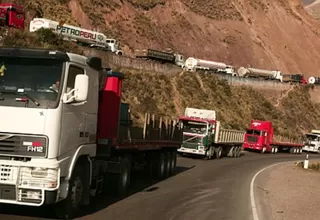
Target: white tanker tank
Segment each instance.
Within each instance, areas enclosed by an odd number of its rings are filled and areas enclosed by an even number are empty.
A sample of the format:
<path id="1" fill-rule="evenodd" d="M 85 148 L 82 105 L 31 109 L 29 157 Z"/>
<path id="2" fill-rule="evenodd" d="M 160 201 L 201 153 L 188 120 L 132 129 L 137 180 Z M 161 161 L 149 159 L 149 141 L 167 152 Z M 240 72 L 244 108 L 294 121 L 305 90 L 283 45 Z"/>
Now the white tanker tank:
<path id="1" fill-rule="evenodd" d="M 311 76 L 310 78 L 309 76 L 308 83 L 311 84 L 320 84 L 320 77 L 315 77 Z"/>
<path id="2" fill-rule="evenodd" d="M 30 21 L 29 31 L 34 32 L 42 28 L 46 29 L 50 29 L 57 34 L 61 34 L 64 38 L 66 40 L 74 41 L 84 43 L 91 47 L 95 47 L 101 49 L 113 52 L 117 54 L 122 55 L 122 51 L 118 49 L 118 42 L 114 39 L 109 39 L 102 33 L 97 32 L 70 25 L 60 23 L 56 21 L 51 20 L 44 18 L 35 18 Z"/>
<path id="3" fill-rule="evenodd" d="M 191 57 L 189 57 L 185 62 L 185 69 L 188 71 L 194 72 L 195 71 L 198 69 L 210 70 L 211 69 L 226 69 L 227 67 L 227 65 L 225 63 L 210 61 L 199 59 Z"/>
<path id="4" fill-rule="evenodd" d="M 283 81 L 283 77 L 281 71 L 272 71 L 260 69 L 254 68 L 248 67 L 250 68 L 240 67 L 237 71 L 239 77 L 249 77 L 251 76 L 271 78 L 276 79 L 282 82 Z"/>

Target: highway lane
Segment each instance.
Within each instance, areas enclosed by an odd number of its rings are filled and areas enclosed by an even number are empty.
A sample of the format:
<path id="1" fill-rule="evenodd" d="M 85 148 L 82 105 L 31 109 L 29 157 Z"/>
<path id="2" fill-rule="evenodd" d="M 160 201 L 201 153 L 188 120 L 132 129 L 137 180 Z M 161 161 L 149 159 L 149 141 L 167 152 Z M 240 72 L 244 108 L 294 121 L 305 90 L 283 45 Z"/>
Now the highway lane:
<path id="1" fill-rule="evenodd" d="M 199 159 L 185 158 L 178 158 L 178 174 L 166 180 L 150 185 L 143 184 L 143 177 L 139 180 L 135 180 L 131 195 L 121 200 L 114 198 L 99 198 L 95 200 L 95 204 L 90 206 L 83 217 L 78 219 L 84 219 L 97 220 L 104 219 L 131 220 L 137 219 L 142 220 L 161 220 L 165 219 L 170 220 L 202 220 L 215 218 L 221 220 L 247 220 L 252 219 L 252 212 L 250 204 L 250 182 L 255 173 L 268 165 L 284 161 L 295 160 L 304 160 L 304 154 L 296 155 L 280 153 L 275 155 L 269 154 L 247 153 L 240 158 L 224 158 L 220 160 L 214 160 L 208 161 Z M 21 220 L 38 219 L 50 219 L 51 213 L 51 209 L 38 209 L 22 207 L 8 206 L 1 206 L 0 215 L 0 219 L 17 219 Z"/>

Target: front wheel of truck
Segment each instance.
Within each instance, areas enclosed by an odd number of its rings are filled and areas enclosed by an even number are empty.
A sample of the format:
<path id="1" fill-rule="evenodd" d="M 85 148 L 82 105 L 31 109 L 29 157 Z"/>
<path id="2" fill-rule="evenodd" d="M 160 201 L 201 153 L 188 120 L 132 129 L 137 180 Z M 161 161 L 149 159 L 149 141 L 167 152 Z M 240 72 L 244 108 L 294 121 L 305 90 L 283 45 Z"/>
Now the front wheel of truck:
<path id="1" fill-rule="evenodd" d="M 69 183 L 69 187 L 68 194 L 67 198 L 60 202 L 55 206 L 55 212 L 58 218 L 63 219 L 72 219 L 76 217 L 80 210 L 81 205 L 83 204 L 85 185 L 85 172 L 83 172 L 84 168 L 84 166 L 78 165 L 76 165 L 75 170 L 74 170 Z"/>

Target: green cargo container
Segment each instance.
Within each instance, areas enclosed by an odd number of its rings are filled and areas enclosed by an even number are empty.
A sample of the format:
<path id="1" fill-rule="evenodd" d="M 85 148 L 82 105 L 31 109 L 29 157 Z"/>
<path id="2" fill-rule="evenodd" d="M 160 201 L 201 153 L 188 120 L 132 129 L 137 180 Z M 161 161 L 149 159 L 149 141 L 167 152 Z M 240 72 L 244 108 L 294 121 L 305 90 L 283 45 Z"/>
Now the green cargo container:
<path id="1" fill-rule="evenodd" d="M 120 125 L 128 125 L 130 120 L 129 115 L 129 104 L 125 103 L 121 103 L 120 114 Z"/>

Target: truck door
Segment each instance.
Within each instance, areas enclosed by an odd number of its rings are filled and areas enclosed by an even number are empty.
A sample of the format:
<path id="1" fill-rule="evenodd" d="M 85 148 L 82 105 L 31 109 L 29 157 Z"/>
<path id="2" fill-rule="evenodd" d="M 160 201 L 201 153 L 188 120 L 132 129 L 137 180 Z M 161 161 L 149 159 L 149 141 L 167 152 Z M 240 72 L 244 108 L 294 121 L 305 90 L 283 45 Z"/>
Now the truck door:
<path id="1" fill-rule="evenodd" d="M 66 104 L 62 104 L 62 119 L 61 123 L 62 125 L 61 129 L 60 150 L 60 155 L 68 152 L 84 143 L 88 143 L 89 138 L 89 134 L 85 131 L 86 127 L 87 104 L 79 105 L 74 104 L 76 103 L 68 103 Z M 68 68 L 67 74 L 63 87 L 63 93 L 62 95 L 67 93 L 73 89 L 74 87 L 76 75 L 81 74 L 85 74 L 85 68 L 79 65 L 70 64 Z"/>

